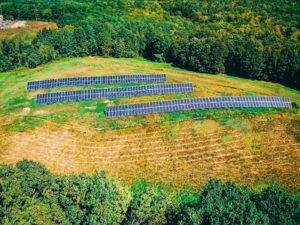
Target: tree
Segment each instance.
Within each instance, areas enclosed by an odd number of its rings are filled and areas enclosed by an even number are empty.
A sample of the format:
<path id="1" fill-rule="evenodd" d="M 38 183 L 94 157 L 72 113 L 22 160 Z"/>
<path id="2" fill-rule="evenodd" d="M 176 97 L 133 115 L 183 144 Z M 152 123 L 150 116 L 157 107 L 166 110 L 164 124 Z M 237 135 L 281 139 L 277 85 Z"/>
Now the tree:
<path id="1" fill-rule="evenodd" d="M 3 69 L 4 71 L 11 70 L 15 68 L 19 65 L 19 54 L 16 41 L 12 39 L 13 40 L 3 40 L 2 42 L 2 46 L 3 64 Z"/>
<path id="2" fill-rule="evenodd" d="M 213 44 L 212 42 L 210 57 L 210 67 L 209 72 L 216 74 L 221 73 L 225 73 L 225 68 L 224 64 L 228 54 L 228 50 L 226 44 L 221 40 L 216 40 Z"/>
<path id="3" fill-rule="evenodd" d="M 85 31 L 82 27 L 76 27 L 74 30 L 74 37 L 77 47 L 77 51 L 79 56 L 87 56 L 89 53 L 88 47 L 88 43 Z"/>
<path id="4" fill-rule="evenodd" d="M 275 75 L 272 80 L 276 81 L 277 82 L 283 83 L 292 87 L 296 88 L 300 86 L 300 47 L 296 45 L 290 45 L 286 46 L 283 46 L 283 47 L 280 53 L 280 56 L 277 61 L 276 65 L 274 67 Z"/>
<path id="5" fill-rule="evenodd" d="M 78 55 L 77 51 L 77 47 L 74 36 L 74 30 L 71 28 L 66 27 L 68 28 L 63 28 L 59 33 L 61 45 L 59 51 L 64 57 L 71 57 L 76 56 Z"/>
<path id="6" fill-rule="evenodd" d="M 264 213 L 269 219 L 271 224 L 288 224 L 292 225 L 298 223 L 295 221 L 299 221 L 300 217 L 299 213 L 300 207 L 298 203 L 288 196 L 285 190 L 277 185 L 273 184 L 271 187 L 265 188 L 259 193 L 253 194 L 251 198 L 256 205 L 257 209 Z"/>
<path id="7" fill-rule="evenodd" d="M 97 55 L 120 57 L 131 57 L 142 56 L 148 59 L 160 62 L 164 61 L 186 69 L 202 72 L 217 74 L 225 72 L 230 75 L 253 79 L 273 81 L 295 88 L 300 87 L 299 36 L 299 8 L 296 0 L 285 1 L 279 0 L 274 0 L 272 4 L 267 4 L 263 1 L 254 1 L 204 0 L 173 0 L 149 2 L 145 1 L 110 1 L 106 0 L 100 1 L 72 0 L 40 1 L 2 0 L 0 11 L 7 18 L 38 20 L 49 20 L 57 23 L 61 29 L 57 30 L 42 29 L 37 35 L 31 43 L 36 47 L 38 43 L 53 47 L 58 53 L 57 58 L 80 56 Z M 20 52 L 10 52 L 10 55 L 3 54 L 0 71 L 6 71 L 28 65 L 39 65 L 31 54 L 33 48 L 29 48 Z M 17 47 L 19 41 L 15 41 Z"/>
<path id="8" fill-rule="evenodd" d="M 168 205 L 169 205 L 171 200 L 168 195 L 159 187 L 152 186 L 141 180 L 137 180 L 133 185 L 132 191 L 133 193 L 133 197 L 131 201 L 127 212 L 125 224 L 165 224 L 167 221 L 166 214 Z"/>
<path id="9" fill-rule="evenodd" d="M 58 53 L 55 49 L 54 51 L 54 47 L 46 45 L 40 45 L 38 49 L 40 58 L 40 63 L 46 63 L 56 58 L 56 57 Z"/>
<path id="10" fill-rule="evenodd" d="M 125 44 L 123 40 L 124 39 L 118 39 L 115 44 L 114 47 L 112 54 L 113 57 L 119 58 L 126 55 L 125 52 Z"/>
<path id="11" fill-rule="evenodd" d="M 169 52 L 168 52 L 172 42 L 170 37 L 166 36 L 168 35 L 158 33 L 154 33 L 148 38 L 145 50 L 145 57 L 151 60 L 153 60 L 156 58 L 155 55 L 160 55 L 160 57 L 165 58 L 167 57 Z"/>
<path id="12" fill-rule="evenodd" d="M 90 55 L 96 55 L 98 51 L 98 48 L 96 40 L 96 34 L 93 27 L 88 23 L 84 26 L 83 27 L 84 29 L 86 34 L 88 43 L 87 42 L 87 47 Z"/>
<path id="13" fill-rule="evenodd" d="M 230 75 L 245 77 L 245 78 L 264 79 L 266 75 L 263 72 L 265 66 L 264 64 L 263 55 L 264 50 L 262 44 L 258 41 L 251 37 L 237 35 L 233 35 L 228 41 L 228 51 L 229 49 L 228 57 L 226 60 L 226 72 Z"/>
<path id="14" fill-rule="evenodd" d="M 181 67 L 185 67 L 189 64 L 188 59 L 189 54 L 190 55 L 188 47 L 187 49 L 188 44 L 188 40 L 186 38 L 182 38 L 179 36 L 180 37 L 176 37 L 170 48 L 170 54 L 169 58 L 171 58 L 174 63 L 175 66 Z"/>
<path id="15" fill-rule="evenodd" d="M 221 180 L 213 179 L 209 181 L 209 183 L 205 185 L 199 204 L 203 211 L 203 223 L 206 224 L 269 224 L 268 217 L 264 216 L 261 212 L 257 210 L 256 206 L 252 202 L 249 195 L 246 190 L 241 188 L 230 182 L 225 184 L 220 181 Z"/>
<path id="16" fill-rule="evenodd" d="M 68 176 L 56 175 L 49 172 L 42 164 L 31 161 L 24 160 L 18 162 L 15 169 L 10 166 L 0 165 L 0 215 L 2 215 L 0 219 L 0 224 L 13 223 L 54 224 L 120 224 L 125 217 L 128 206 L 131 196 L 128 189 L 116 180 L 109 177 L 103 172 L 101 173 L 97 172 L 90 176 L 85 174 Z"/>
<path id="17" fill-rule="evenodd" d="M 142 180 L 137 180 L 130 189 L 119 181 L 110 177 L 104 172 L 96 172 L 91 175 L 82 174 L 78 175 L 61 175 L 52 173 L 41 163 L 25 160 L 16 163 L 16 168 L 11 165 L 0 164 L 0 224 L 21 224 L 25 223 L 36 224 L 166 224 L 170 225 L 179 224 L 296 224 L 299 220 L 299 200 L 294 196 L 289 196 L 283 188 L 273 185 L 258 192 L 230 183 L 224 183 L 217 179 L 212 179 L 203 187 L 203 191 L 192 188 L 184 188 L 180 190 L 173 190 L 169 184 L 162 185 L 154 183 L 149 183 Z"/>
<path id="18" fill-rule="evenodd" d="M 193 69 L 194 70 L 201 72 L 210 72 L 210 60 L 211 46 L 208 40 L 204 39 L 199 39 L 195 37 L 194 37 L 190 40 L 189 45 L 189 57 L 188 59 L 189 63 L 189 67 Z"/>

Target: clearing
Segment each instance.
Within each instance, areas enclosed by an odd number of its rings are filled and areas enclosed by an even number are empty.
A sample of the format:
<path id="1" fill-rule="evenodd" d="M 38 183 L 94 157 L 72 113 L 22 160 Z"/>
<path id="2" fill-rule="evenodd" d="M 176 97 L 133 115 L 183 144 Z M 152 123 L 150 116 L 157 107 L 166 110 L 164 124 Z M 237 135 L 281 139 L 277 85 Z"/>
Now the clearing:
<path id="1" fill-rule="evenodd" d="M 28 41 L 32 40 L 38 31 L 44 28 L 53 28 L 57 29 L 57 25 L 56 24 L 52 22 L 34 21 L 12 21 L 12 22 L 5 26 L 4 28 L 0 29 L 0 42 L 4 39 L 10 39 L 14 38 L 18 40 L 24 40 Z"/>
<path id="2" fill-rule="evenodd" d="M 108 170 L 111 174 L 129 182 L 141 177 L 154 181 L 172 180 L 176 186 L 187 184 L 194 186 L 204 185 L 211 176 L 252 186 L 275 180 L 280 182 L 289 189 L 296 189 L 300 181 L 299 173 L 300 151 L 300 121 L 299 114 L 300 92 L 277 84 L 249 80 L 222 75 L 213 75 L 191 72 L 175 68 L 167 64 L 155 63 L 140 59 L 120 59 L 96 57 L 84 57 L 53 62 L 38 68 L 0 74 L 0 162 L 14 163 L 24 158 L 40 161 L 55 173 L 90 173 L 96 170 Z M 135 73 L 167 73 L 168 83 L 189 82 L 194 84 L 195 93 L 173 94 L 103 99 L 41 105 L 35 105 L 36 94 L 59 91 L 107 87 L 120 87 L 129 85 L 96 85 L 76 87 L 63 87 L 46 90 L 26 91 L 26 82 L 36 80 L 81 76 L 129 74 Z M 186 111 L 115 118 L 104 118 L 105 105 L 122 104 L 192 97 L 224 96 L 226 95 L 256 95 L 289 96 L 295 107 L 291 109 L 218 109 Z"/>

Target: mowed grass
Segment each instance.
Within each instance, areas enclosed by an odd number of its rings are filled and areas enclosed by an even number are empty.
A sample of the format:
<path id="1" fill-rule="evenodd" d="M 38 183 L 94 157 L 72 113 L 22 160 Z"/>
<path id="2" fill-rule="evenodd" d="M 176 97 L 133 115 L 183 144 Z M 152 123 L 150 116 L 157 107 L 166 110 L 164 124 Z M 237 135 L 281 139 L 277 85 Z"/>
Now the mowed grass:
<path id="1" fill-rule="evenodd" d="M 1 29 L 0 32 L 0 41 L 4 40 L 5 39 L 9 39 L 24 40 L 29 41 L 33 40 L 33 39 L 38 31 L 44 28 L 52 28 L 56 29 L 58 28 L 56 24 L 52 22 L 34 21 L 26 21 L 26 26 L 24 27 L 9 29 Z"/>
<path id="2" fill-rule="evenodd" d="M 0 74 L 0 162 L 13 163 L 23 158 L 38 160 L 44 163 L 55 172 L 64 173 L 92 172 L 96 169 L 104 169 L 121 178 L 130 182 L 138 177 L 145 177 L 150 180 L 160 181 L 171 179 L 176 185 L 188 184 L 197 186 L 204 183 L 211 177 L 218 177 L 224 180 L 232 180 L 242 184 L 255 185 L 274 180 L 281 182 L 290 189 L 295 189 L 299 180 L 299 143 L 300 129 L 299 116 L 300 92 L 277 84 L 250 80 L 221 75 L 200 74 L 175 68 L 168 64 L 155 63 L 142 59 L 119 59 L 95 57 L 67 59 L 50 63 L 37 68 Z M 35 97 L 39 93 L 95 88 L 130 86 L 130 84 L 81 86 L 77 87 L 63 87 L 45 90 L 26 91 L 27 81 L 70 77 L 127 74 L 138 74 L 147 73 L 154 74 L 167 73 L 168 83 L 193 82 L 195 91 L 188 93 L 102 99 L 41 105 L 35 105 Z M 230 95 L 252 95 L 285 96 L 290 97 L 295 107 L 291 109 L 260 108 L 195 110 L 115 118 L 105 118 L 104 112 L 106 105 L 113 105 L 196 97 L 223 96 Z"/>

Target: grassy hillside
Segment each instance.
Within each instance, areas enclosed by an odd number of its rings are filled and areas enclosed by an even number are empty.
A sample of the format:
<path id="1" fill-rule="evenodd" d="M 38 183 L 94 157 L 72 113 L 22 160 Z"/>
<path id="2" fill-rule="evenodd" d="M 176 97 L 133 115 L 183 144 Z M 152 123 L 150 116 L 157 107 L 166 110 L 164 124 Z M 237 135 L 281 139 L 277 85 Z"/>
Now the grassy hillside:
<path id="1" fill-rule="evenodd" d="M 33 69 L 0 74 L 0 162 L 14 163 L 24 158 L 36 160 L 45 164 L 51 171 L 64 174 L 86 172 L 90 173 L 97 169 L 104 169 L 129 182 L 139 177 L 145 177 L 152 181 L 173 180 L 176 185 L 187 184 L 195 186 L 205 183 L 211 177 L 221 178 L 225 181 L 232 180 L 240 184 L 252 185 L 263 184 L 275 179 L 290 189 L 295 189 L 299 183 L 300 124 L 299 115 L 300 92 L 277 84 L 243 79 L 222 75 L 213 75 L 197 73 L 174 68 L 167 64 L 155 63 L 140 59 L 118 59 L 94 57 L 68 59 L 55 62 Z M 117 86 L 125 85 L 100 85 L 77 87 L 63 87 L 46 90 L 26 91 L 26 82 L 35 80 L 67 77 L 120 74 L 133 74 L 136 73 L 167 73 L 168 83 L 183 82 L 193 82 L 195 92 L 187 94 L 173 94 L 123 98 L 114 98 L 42 105 L 35 105 L 35 97 L 38 93 Z M 122 104 L 192 97 L 225 96 L 226 95 L 255 95 L 286 96 L 290 97 L 295 107 L 291 109 L 216 109 L 166 113 L 106 119 L 104 113 L 105 105 Z"/>

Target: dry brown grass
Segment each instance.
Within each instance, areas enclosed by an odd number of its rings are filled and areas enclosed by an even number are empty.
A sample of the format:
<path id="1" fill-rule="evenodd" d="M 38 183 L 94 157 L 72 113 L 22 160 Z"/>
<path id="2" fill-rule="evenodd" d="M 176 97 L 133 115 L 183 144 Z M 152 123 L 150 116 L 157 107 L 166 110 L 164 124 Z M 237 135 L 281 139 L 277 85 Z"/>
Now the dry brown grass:
<path id="1" fill-rule="evenodd" d="M 266 115 L 250 115 L 242 119 L 249 123 L 247 132 L 238 127 L 231 128 L 223 124 L 217 119 L 205 119 L 201 120 L 185 119 L 181 122 L 174 122 L 170 121 L 163 124 L 159 123 L 166 114 L 157 114 L 134 117 L 107 119 L 102 119 L 99 124 L 104 125 L 112 121 L 127 125 L 133 120 L 138 118 L 146 124 L 133 123 L 133 127 L 125 129 L 110 129 L 103 131 L 90 128 L 101 113 L 79 113 L 83 106 L 93 111 L 99 102 L 104 102 L 105 100 L 94 100 L 90 105 L 84 106 L 77 103 L 58 106 L 57 104 L 33 107 L 28 114 L 32 116 L 39 115 L 51 115 L 55 118 L 56 113 L 72 113 L 63 124 L 56 123 L 54 119 L 48 119 L 34 129 L 20 132 L 5 129 L 5 125 L 13 123 L 23 111 L 17 108 L 4 116 L 0 117 L 0 162 L 13 163 L 24 158 L 40 161 L 54 172 L 61 173 L 77 173 L 86 172 L 91 173 L 95 170 L 109 170 L 112 174 L 130 182 L 141 176 L 153 181 L 163 181 L 167 178 L 173 180 L 176 185 L 189 184 L 195 186 L 202 185 L 211 177 L 217 177 L 226 181 L 231 180 L 241 184 L 254 185 L 258 182 L 268 179 L 274 179 L 281 182 L 290 189 L 295 189 L 300 181 L 299 172 L 300 144 L 296 137 L 300 132 L 297 122 L 299 118 L 299 111 L 295 109 L 287 112 L 271 112 Z M 73 59 L 54 63 L 31 70 L 20 71 L 13 75 L 5 74 L 0 91 L 0 105 L 5 104 L 8 100 L 6 96 L 22 96 L 29 99 L 44 91 L 25 92 L 26 81 L 64 77 L 138 73 L 167 73 L 169 82 L 194 82 L 195 92 L 191 95 L 196 97 L 213 96 L 225 94 L 243 95 L 247 92 L 263 95 L 279 95 L 288 96 L 300 103 L 300 97 L 299 93 L 275 84 L 229 78 L 225 76 L 214 76 L 173 69 L 165 65 L 136 60 L 112 59 L 93 57 L 88 57 L 81 59 Z M 175 94 L 166 95 L 148 96 L 119 99 L 119 104 L 126 103 L 141 102 L 175 98 Z M 77 87 L 69 87 L 55 90 L 64 90 L 81 89 Z M 5 111 L 16 105 L 9 105 L 1 110 Z M 28 108 L 28 102 L 21 103 Z"/>
<path id="2" fill-rule="evenodd" d="M 21 38 L 26 40 L 28 39 L 32 39 L 36 33 L 40 30 L 44 28 L 52 28 L 56 29 L 58 28 L 56 24 L 52 22 L 34 21 L 26 21 L 26 26 L 24 27 L 10 29 L 6 29 L 0 30 L 0 41 L 4 39 L 11 39 L 15 37 L 15 38 L 19 39 Z"/>
<path id="3" fill-rule="evenodd" d="M 51 29 L 56 29 L 58 28 L 56 24 L 56 23 L 51 22 L 35 21 L 27 21 L 27 28 L 33 31 L 37 31 L 42 29 L 45 28 L 49 28 L 47 29 L 53 28 Z"/>
<path id="4" fill-rule="evenodd" d="M 24 158 L 40 161 L 53 171 L 60 173 L 77 173 L 86 172 L 90 173 L 97 169 L 109 170 L 112 174 L 131 182 L 140 176 L 157 181 L 162 181 L 167 177 L 174 180 L 175 184 L 179 185 L 183 183 L 193 185 L 204 184 L 209 177 L 217 177 L 226 180 L 232 180 L 242 184 L 253 185 L 257 181 L 265 178 L 278 180 L 291 189 L 296 188 L 300 181 L 299 176 L 299 163 L 300 144 L 284 130 L 284 126 L 289 126 L 289 121 L 285 119 L 284 121 L 278 120 L 273 121 L 277 125 L 267 131 L 263 131 L 263 127 L 256 127 L 256 132 L 261 138 L 259 143 L 255 143 L 262 149 L 258 154 L 252 150 L 244 139 L 250 134 L 245 134 L 238 129 L 230 129 L 223 127 L 212 121 L 205 122 L 204 126 L 198 129 L 192 126 L 192 121 L 186 121 L 175 128 L 176 132 L 173 138 L 167 137 L 170 128 L 156 124 L 150 125 L 146 128 L 136 128 L 117 130 L 110 130 L 106 132 L 86 129 L 82 127 L 76 129 L 63 125 L 58 125 L 45 121 L 42 126 L 33 131 L 23 132 L 6 132 L 2 130 L 1 134 L 7 133 L 1 144 L 1 162 L 14 163 Z M 231 139 L 226 145 L 221 139 L 224 134 L 231 135 Z M 257 118 L 253 117 L 251 121 L 254 126 Z M 192 131 L 196 129 L 197 133 Z"/>

